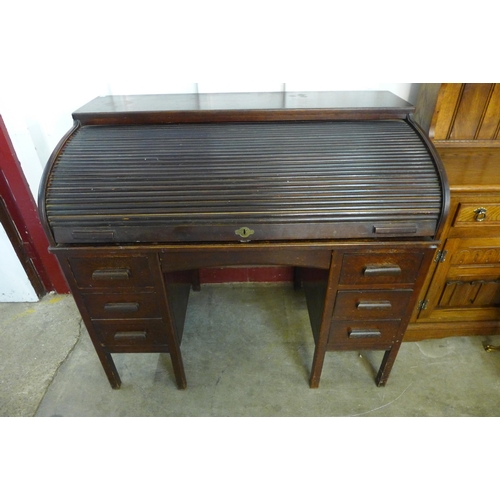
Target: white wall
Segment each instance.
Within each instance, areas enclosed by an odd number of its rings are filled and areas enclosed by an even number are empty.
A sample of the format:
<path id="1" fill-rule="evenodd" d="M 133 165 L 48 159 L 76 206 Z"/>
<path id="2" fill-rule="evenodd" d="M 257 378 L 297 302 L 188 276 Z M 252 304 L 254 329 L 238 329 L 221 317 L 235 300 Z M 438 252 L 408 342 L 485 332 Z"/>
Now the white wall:
<path id="1" fill-rule="evenodd" d="M 0 302 L 37 302 L 38 298 L 14 250 L 2 225 L 0 225 Z"/>

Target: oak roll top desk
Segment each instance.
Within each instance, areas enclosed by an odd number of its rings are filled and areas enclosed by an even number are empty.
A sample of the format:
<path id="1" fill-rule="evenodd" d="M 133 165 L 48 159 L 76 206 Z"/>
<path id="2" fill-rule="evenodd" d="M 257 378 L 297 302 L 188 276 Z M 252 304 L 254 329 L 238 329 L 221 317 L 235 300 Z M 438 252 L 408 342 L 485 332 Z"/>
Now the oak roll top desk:
<path id="1" fill-rule="evenodd" d="M 305 292 L 315 346 L 309 386 L 318 388 L 325 352 L 339 350 L 385 350 L 375 383 L 385 385 L 435 251 L 448 210 L 449 195 L 446 177 L 433 146 L 411 118 L 413 106 L 387 91 L 113 96 L 99 97 L 73 113 L 74 126 L 56 148 L 48 162 L 40 187 L 39 210 L 53 252 L 57 257 L 112 388 L 121 384 L 111 353 L 169 352 L 179 389 L 187 386 L 180 348 L 190 289 L 200 287 L 197 271 L 201 268 L 246 265 L 285 265 L 294 267 L 296 282 Z"/>

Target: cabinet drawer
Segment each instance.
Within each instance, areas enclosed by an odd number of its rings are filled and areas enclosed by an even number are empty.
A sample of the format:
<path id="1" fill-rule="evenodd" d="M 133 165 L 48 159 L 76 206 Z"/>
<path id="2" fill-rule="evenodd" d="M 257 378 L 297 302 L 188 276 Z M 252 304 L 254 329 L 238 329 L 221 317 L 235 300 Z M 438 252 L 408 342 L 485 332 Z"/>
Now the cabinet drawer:
<path id="1" fill-rule="evenodd" d="M 109 348 L 118 347 L 138 347 L 154 349 L 157 346 L 164 346 L 168 344 L 166 333 L 166 327 L 161 320 L 101 320 L 97 321 L 93 321 L 94 328 L 102 344 Z"/>
<path id="2" fill-rule="evenodd" d="M 491 225 L 500 226 L 500 204 L 495 204 L 489 203 L 483 204 L 479 202 L 477 203 L 461 203 L 460 205 L 453 225 L 456 227 L 473 225 L 479 227 L 486 225 Z"/>
<path id="3" fill-rule="evenodd" d="M 151 274 L 149 264 L 149 259 L 146 257 L 93 257 L 89 258 L 71 257 L 68 261 L 75 279 L 79 288 L 128 288 L 152 286 Z"/>
<path id="4" fill-rule="evenodd" d="M 333 317 L 339 319 L 352 319 L 356 320 L 381 319 L 396 319 L 401 318 L 404 314 L 412 294 L 412 290 L 401 290 L 393 291 L 380 290 L 376 291 L 342 291 L 338 292 L 333 313 Z"/>
<path id="5" fill-rule="evenodd" d="M 82 294 L 82 298 L 90 315 L 94 319 L 116 319 L 139 318 L 159 318 L 161 317 L 156 296 L 154 292 L 146 292 L 136 291 L 128 293 L 96 293 Z"/>
<path id="6" fill-rule="evenodd" d="M 327 348 L 332 349 L 371 349 L 375 348 L 386 349 L 390 348 L 399 331 L 400 321 L 394 320 L 357 321 L 334 321 L 331 325 Z"/>
<path id="7" fill-rule="evenodd" d="M 362 285 L 399 284 L 413 284 L 418 274 L 424 254 L 423 252 L 383 253 L 349 254 L 344 255 L 340 279 L 340 283 L 346 285 Z"/>

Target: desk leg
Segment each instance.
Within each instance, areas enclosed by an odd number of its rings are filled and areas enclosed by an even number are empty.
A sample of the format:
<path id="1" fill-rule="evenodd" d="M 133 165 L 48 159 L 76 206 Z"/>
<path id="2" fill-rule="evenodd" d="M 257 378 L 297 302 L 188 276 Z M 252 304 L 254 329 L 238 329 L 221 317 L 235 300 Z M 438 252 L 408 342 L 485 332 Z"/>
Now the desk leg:
<path id="1" fill-rule="evenodd" d="M 87 331 L 103 368 L 111 386 L 114 389 L 119 389 L 121 385 L 121 380 L 112 357 L 110 353 L 103 348 L 99 340 L 94 332 L 92 324 L 89 320 L 86 324 Z"/>
<path id="2" fill-rule="evenodd" d="M 317 344 L 314 353 L 313 362 L 311 370 L 310 381 L 310 388 L 318 388 L 319 386 L 320 379 L 326 352 L 324 347 L 319 347 Z"/>
<path id="3" fill-rule="evenodd" d="M 175 376 L 178 389 L 186 389 L 187 385 L 187 382 L 185 373 L 181 354 L 180 350 L 177 345 L 176 347 L 170 350 L 170 355 L 173 368 Z"/>
<path id="4" fill-rule="evenodd" d="M 121 385 L 121 380 L 112 357 L 110 353 L 104 350 L 100 345 L 95 345 L 98 343 L 94 343 L 94 346 L 103 368 L 105 372 L 110 384 L 113 389 L 119 389 Z"/>
<path id="5" fill-rule="evenodd" d="M 157 267 L 153 275 L 157 292 L 162 294 L 163 298 L 161 302 L 162 313 L 165 325 L 165 332 L 169 348 L 169 351 L 178 389 L 185 389 L 187 385 L 180 346 L 184 325 L 190 288 L 194 288 L 199 287 L 199 275 L 198 270 L 191 272 L 180 271 L 178 272 L 162 272 L 161 264 L 157 256 L 152 264 Z"/>
<path id="6" fill-rule="evenodd" d="M 328 278 L 325 280 L 325 271 L 320 271 L 320 276 L 317 271 L 313 271 L 312 275 L 309 279 L 310 285 L 306 285 L 307 281 L 304 281 L 304 287 L 310 289 L 306 295 L 309 313 L 315 339 L 315 348 L 309 384 L 311 388 L 318 388 L 322 371 L 324 360 L 326 353 L 328 340 L 333 313 L 333 308 L 337 289 L 336 284 L 338 282 L 341 265 L 342 253 L 332 253 L 332 262 L 328 271 Z M 322 318 L 318 323 L 318 317 Z"/>
<path id="7" fill-rule="evenodd" d="M 193 291 L 199 291 L 201 290 L 200 271 L 201 270 L 197 269 L 191 272 L 191 283 Z"/>
<path id="8" fill-rule="evenodd" d="M 383 359 L 381 364 L 375 381 L 377 386 L 381 387 L 385 385 L 388 379 L 399 350 L 401 344 L 402 343 L 398 342 L 389 350 L 385 352 Z"/>

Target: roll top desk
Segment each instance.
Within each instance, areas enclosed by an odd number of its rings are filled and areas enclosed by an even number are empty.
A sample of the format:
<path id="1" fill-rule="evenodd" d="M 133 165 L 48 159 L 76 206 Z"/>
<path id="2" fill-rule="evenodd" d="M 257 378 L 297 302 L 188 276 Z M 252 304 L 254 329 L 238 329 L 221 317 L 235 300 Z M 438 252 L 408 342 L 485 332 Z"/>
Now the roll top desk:
<path id="1" fill-rule="evenodd" d="M 440 238 L 449 203 L 447 181 L 434 147 L 411 118 L 412 106 L 389 92 L 278 93 L 161 95 L 153 96 L 109 96 L 97 98 L 73 113 L 74 126 L 55 149 L 46 167 L 40 188 L 39 209 L 53 252 L 58 259 L 111 386 L 118 389 L 120 381 L 111 353 L 169 352 L 179 389 L 187 386 L 180 348 L 190 289 L 199 289 L 199 268 L 248 265 L 293 265 L 296 285 L 304 289 L 315 346 L 309 386 L 318 388 L 325 352 L 340 350 L 384 350 L 385 354 L 376 378 L 377 385 L 385 385 Z"/>

